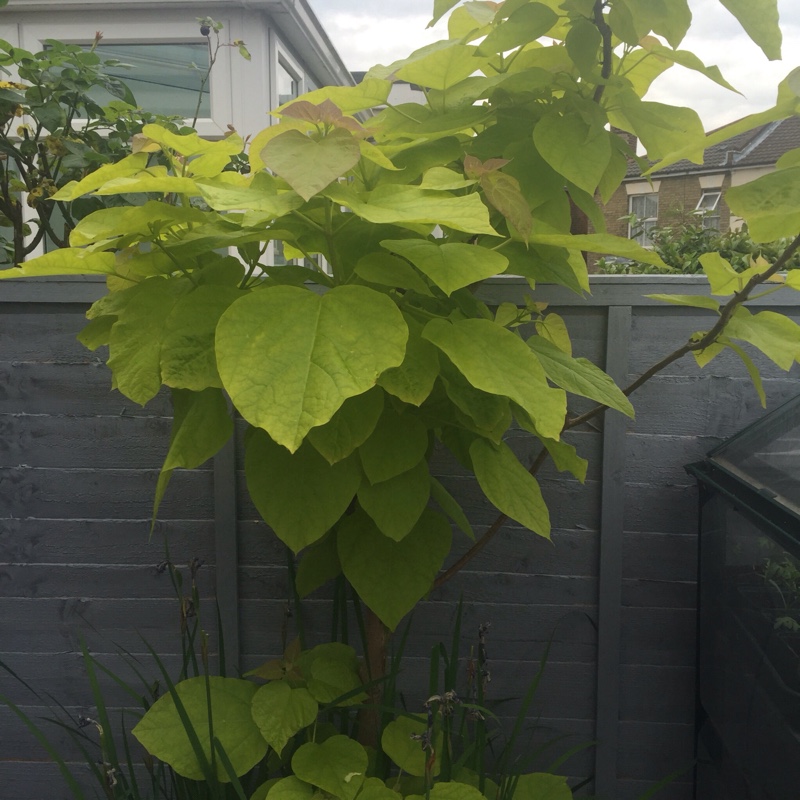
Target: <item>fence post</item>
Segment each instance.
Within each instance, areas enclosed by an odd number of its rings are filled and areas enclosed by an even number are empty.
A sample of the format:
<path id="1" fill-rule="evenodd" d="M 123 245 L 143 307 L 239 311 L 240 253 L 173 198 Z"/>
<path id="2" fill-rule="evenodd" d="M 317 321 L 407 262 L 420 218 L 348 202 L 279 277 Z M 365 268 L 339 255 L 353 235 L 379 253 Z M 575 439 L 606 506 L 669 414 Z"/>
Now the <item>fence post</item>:
<path id="1" fill-rule="evenodd" d="M 622 548 L 624 521 L 625 418 L 619 412 L 607 411 L 603 421 L 603 441 L 598 614 L 598 648 L 596 718 L 595 794 L 605 797 L 617 797 L 617 756 L 619 733 L 622 578 Z M 632 315 L 631 306 L 610 306 L 608 311 L 605 370 L 617 384 L 624 385 L 627 379 Z"/>

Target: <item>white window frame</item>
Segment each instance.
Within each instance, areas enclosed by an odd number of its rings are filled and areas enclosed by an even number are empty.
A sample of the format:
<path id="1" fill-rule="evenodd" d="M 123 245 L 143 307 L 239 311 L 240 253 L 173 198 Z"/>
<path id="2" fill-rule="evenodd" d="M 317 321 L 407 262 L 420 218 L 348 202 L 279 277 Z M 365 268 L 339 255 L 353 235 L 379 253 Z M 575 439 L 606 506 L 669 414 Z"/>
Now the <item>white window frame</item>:
<path id="1" fill-rule="evenodd" d="M 720 205 L 722 194 L 721 189 L 704 189 L 695 209 L 694 214 L 701 218 L 703 228 L 709 229 L 720 230 Z M 703 205 L 705 199 L 715 197 L 710 205 Z"/>
<path id="2" fill-rule="evenodd" d="M 68 20 L 59 16 L 50 24 L 23 21 L 20 26 L 20 44 L 25 50 L 38 51 L 44 48 L 46 39 L 57 39 L 68 44 L 88 45 L 93 41 L 96 29 L 103 32 L 103 43 L 114 44 L 196 44 L 205 43 L 206 39 L 200 35 L 198 25 L 194 34 L 191 17 L 183 17 L 179 20 L 153 18 L 142 21 L 143 11 L 134 18 L 126 14 L 84 14 L 72 11 Z M 197 119 L 196 130 L 202 137 L 223 137 L 233 116 L 231 82 L 231 53 L 235 48 L 224 47 L 220 50 L 209 81 L 211 117 Z M 221 20 L 225 31 L 230 30 L 230 20 Z"/>
<path id="3" fill-rule="evenodd" d="M 628 215 L 634 214 L 633 207 L 635 199 L 653 197 L 656 202 L 656 216 L 644 217 L 637 216 L 637 226 L 639 230 L 638 234 L 631 223 L 628 224 L 628 238 L 637 242 L 642 246 L 646 248 L 652 248 L 652 243 L 647 232 L 658 225 L 658 209 L 659 195 L 657 191 L 631 193 L 628 197 Z"/>

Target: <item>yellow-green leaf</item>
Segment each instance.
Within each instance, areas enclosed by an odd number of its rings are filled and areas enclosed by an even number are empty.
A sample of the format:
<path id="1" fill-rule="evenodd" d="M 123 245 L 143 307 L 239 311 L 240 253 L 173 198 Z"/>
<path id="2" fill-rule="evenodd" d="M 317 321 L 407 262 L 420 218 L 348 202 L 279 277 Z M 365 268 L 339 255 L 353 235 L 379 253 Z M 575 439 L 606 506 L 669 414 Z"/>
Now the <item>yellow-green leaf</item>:
<path id="1" fill-rule="evenodd" d="M 469 450 L 477 480 L 486 497 L 504 514 L 544 538 L 550 538 L 550 521 L 548 509 L 541 494 L 538 482 L 521 463 L 506 444 L 494 445 L 482 438 L 476 438 Z"/>
<path id="2" fill-rule="evenodd" d="M 317 717 L 318 703 L 305 688 L 293 688 L 283 682 L 271 682 L 259 688 L 253 697 L 251 709 L 253 719 L 267 743 L 280 755 L 289 739 L 304 728 L 314 723 Z"/>
<path id="3" fill-rule="evenodd" d="M 266 755 L 267 745 L 251 716 L 251 703 L 258 686 L 246 680 L 212 676 L 191 678 L 176 684 L 175 691 L 204 754 L 206 762 L 210 762 L 212 750 L 209 727 L 209 715 L 213 720 L 213 734 L 227 755 L 237 776 L 245 774 Z M 132 731 L 134 735 L 150 754 L 170 765 L 178 774 L 195 781 L 202 781 L 206 777 L 171 693 L 165 692 L 149 709 Z M 216 758 L 216 779 L 227 784 L 231 779 L 221 761 Z M 207 707 L 209 695 L 211 708 Z"/>
<path id="4" fill-rule="evenodd" d="M 478 47 L 453 42 L 448 47 L 427 53 L 406 63 L 397 70 L 396 74 L 399 79 L 425 87 L 442 90 L 448 89 L 478 70 L 486 63 L 487 59 L 478 56 Z"/>
<path id="5" fill-rule="evenodd" d="M 562 391 L 550 387 L 538 359 L 518 335 L 488 320 L 478 319 L 467 319 L 452 323 L 441 320 L 432 320 L 425 328 L 423 336 L 443 351 L 472 385 L 488 393 L 508 397 L 528 412 L 543 435 L 557 440 L 560 436 L 566 411 L 566 398 Z"/>
<path id="6" fill-rule="evenodd" d="M 393 630 L 402 619 L 431 588 L 437 574 L 450 550 L 452 534 L 449 522 L 444 517 L 429 509 L 425 510 L 412 531 L 398 542 L 384 536 L 366 513 L 358 508 L 355 513 L 344 517 L 337 527 L 338 551 L 344 574 L 366 604 L 373 610 L 386 626 Z"/>
<path id="7" fill-rule="evenodd" d="M 748 35 L 762 50 L 769 60 L 779 60 L 781 56 L 782 35 L 780 30 L 778 4 L 777 0 L 759 0 L 755 2 L 751 0 L 720 0 L 723 6 L 729 10 L 738 20 Z"/>
<path id="8" fill-rule="evenodd" d="M 346 130 L 338 128 L 326 136 L 316 139 L 295 130 L 289 130 L 269 141 L 260 153 L 265 165 L 287 181 L 300 196 L 308 200 L 355 166 L 361 157 L 361 151 L 358 140 Z"/>
<path id="9" fill-rule="evenodd" d="M 221 317 L 216 336 L 218 368 L 224 385 L 242 416 L 255 426 L 265 429 L 275 441 L 295 452 L 310 429 L 328 422 L 346 399 L 363 393 L 374 385 L 379 374 L 403 361 L 408 332 L 404 318 L 389 297 L 365 287 L 341 285 L 322 296 L 298 287 L 275 286 L 252 293 L 234 303 Z"/>
<path id="10" fill-rule="evenodd" d="M 261 431 L 255 431 L 247 443 L 245 466 L 248 490 L 260 514 L 279 538 L 296 553 L 321 538 L 347 510 L 361 482 L 361 472 L 357 458 L 353 456 L 331 465 L 307 442 L 296 452 L 291 454 Z"/>
<path id="11" fill-rule="evenodd" d="M 726 336 L 750 343 L 782 369 L 788 371 L 800 355 L 800 326 L 782 314 L 770 311 L 753 314 L 745 307 L 739 305 L 725 328 L 724 332 Z"/>
<path id="12" fill-rule="evenodd" d="M 442 244 L 420 239 L 405 239 L 401 240 L 385 240 L 380 243 L 386 249 L 407 259 L 438 286 L 448 295 L 461 288 L 504 272 L 508 265 L 508 261 L 501 253 L 476 246 L 462 243 Z"/>
<path id="13" fill-rule="evenodd" d="M 749 231 L 754 240 L 758 242 L 766 242 L 785 237 L 795 237 L 800 231 L 800 166 L 795 166 L 773 172 L 745 184 L 731 188 L 726 194 L 725 199 L 733 214 L 741 217 L 747 222 Z"/>

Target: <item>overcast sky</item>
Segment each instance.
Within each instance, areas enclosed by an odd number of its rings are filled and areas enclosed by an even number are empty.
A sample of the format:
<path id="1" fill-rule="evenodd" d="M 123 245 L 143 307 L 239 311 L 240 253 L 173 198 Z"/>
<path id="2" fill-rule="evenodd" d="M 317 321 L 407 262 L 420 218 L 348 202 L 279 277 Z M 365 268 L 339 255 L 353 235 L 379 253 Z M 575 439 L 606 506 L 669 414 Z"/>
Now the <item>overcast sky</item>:
<path id="1" fill-rule="evenodd" d="M 742 93 L 744 97 L 731 93 L 699 75 L 675 66 L 656 81 L 647 99 L 696 108 L 709 130 L 771 105 L 774 101 L 776 86 L 792 69 L 800 65 L 800 0 L 778 0 L 783 32 L 783 61 L 770 62 L 740 29 L 737 22 L 718 0 L 689 0 L 694 16 L 692 29 L 680 48 L 693 51 L 708 65 L 716 64 L 728 81 Z M 365 70 L 377 63 L 387 64 L 405 56 L 418 47 L 446 36 L 446 22 L 442 21 L 433 29 L 424 29 L 431 17 L 433 0 L 309 0 L 312 6 L 349 69 Z"/>

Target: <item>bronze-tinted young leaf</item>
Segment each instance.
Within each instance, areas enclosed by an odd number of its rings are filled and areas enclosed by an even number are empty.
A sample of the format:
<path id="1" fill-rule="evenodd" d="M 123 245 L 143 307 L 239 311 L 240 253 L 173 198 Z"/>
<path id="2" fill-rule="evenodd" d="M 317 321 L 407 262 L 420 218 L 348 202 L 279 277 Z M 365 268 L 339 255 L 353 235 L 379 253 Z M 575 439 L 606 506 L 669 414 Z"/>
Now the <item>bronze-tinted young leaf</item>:
<path id="1" fill-rule="evenodd" d="M 513 176 L 497 171 L 489 171 L 481 176 L 480 183 L 486 198 L 511 224 L 525 242 L 531 234 L 533 222 L 530 207 L 521 192 L 519 183 Z"/>
<path id="2" fill-rule="evenodd" d="M 316 139 L 295 130 L 286 131 L 266 144 L 260 155 L 265 165 L 287 181 L 300 196 L 308 200 L 351 169 L 357 164 L 361 156 L 358 140 L 345 130 L 338 128 L 326 136 Z"/>

